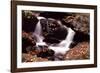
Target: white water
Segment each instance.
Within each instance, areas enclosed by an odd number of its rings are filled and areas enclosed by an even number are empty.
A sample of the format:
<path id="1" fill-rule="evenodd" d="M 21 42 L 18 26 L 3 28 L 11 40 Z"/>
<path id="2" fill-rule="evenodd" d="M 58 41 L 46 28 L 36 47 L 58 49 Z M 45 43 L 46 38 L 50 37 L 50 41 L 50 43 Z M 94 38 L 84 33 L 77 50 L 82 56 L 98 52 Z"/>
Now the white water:
<path id="1" fill-rule="evenodd" d="M 58 53 L 65 54 L 66 52 L 67 51 L 70 49 L 69 47 L 72 42 L 73 38 L 75 34 L 75 32 L 70 28 L 65 28 L 67 29 L 66 33 L 68 30 L 68 34 L 65 39 L 65 40 L 62 41 L 58 44 L 56 46 L 52 45 L 48 45 L 48 47 L 53 50 L 54 50 L 56 55 Z M 42 27 L 40 23 L 40 20 L 37 24 L 35 30 L 33 34 L 35 35 L 37 39 L 37 44 L 36 42 L 37 47 L 39 45 L 47 45 L 45 42 L 43 42 L 44 37 L 42 35 Z M 45 19 L 42 17 L 38 17 L 39 20 L 41 19 Z"/>
<path id="2" fill-rule="evenodd" d="M 44 37 L 42 35 L 42 27 L 40 23 L 40 19 L 46 19 L 43 17 L 38 17 L 39 22 L 37 24 L 35 30 L 33 34 L 37 39 L 37 44 L 36 42 L 37 47 L 39 45 L 46 45 L 45 41 L 44 43 L 43 41 Z"/>
<path id="3" fill-rule="evenodd" d="M 75 33 L 71 28 L 68 28 L 68 34 L 65 39 L 66 40 L 61 41 L 57 46 L 49 46 L 50 49 L 54 50 L 56 54 L 58 53 L 65 54 L 67 50 L 68 51 L 70 48 L 69 47 L 73 40 Z"/>

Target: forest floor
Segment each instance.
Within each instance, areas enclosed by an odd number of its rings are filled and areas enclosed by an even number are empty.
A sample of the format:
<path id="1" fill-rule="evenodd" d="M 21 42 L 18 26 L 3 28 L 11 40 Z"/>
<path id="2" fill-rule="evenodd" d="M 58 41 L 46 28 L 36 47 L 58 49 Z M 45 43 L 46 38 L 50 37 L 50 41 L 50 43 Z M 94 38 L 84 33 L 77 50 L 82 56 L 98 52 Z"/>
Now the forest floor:
<path id="1" fill-rule="evenodd" d="M 64 56 L 64 60 L 67 60 L 65 61 L 70 60 L 78 60 L 89 59 L 90 55 L 89 56 L 90 52 L 90 48 L 88 47 L 90 47 L 88 42 L 80 42 L 82 43 L 78 43 L 75 47 L 71 48 L 69 51 L 68 50 Z M 36 62 L 49 61 L 48 58 L 43 58 L 35 56 L 37 55 L 32 55 L 29 53 L 22 53 L 22 62 Z"/>

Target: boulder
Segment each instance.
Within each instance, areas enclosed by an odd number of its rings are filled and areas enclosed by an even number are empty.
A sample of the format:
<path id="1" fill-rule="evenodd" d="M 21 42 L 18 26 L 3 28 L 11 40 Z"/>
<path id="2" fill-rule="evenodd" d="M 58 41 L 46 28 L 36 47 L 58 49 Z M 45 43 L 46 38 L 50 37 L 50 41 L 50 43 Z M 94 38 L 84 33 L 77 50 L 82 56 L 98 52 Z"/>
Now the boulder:
<path id="1" fill-rule="evenodd" d="M 87 13 L 75 13 L 70 16 L 66 16 L 63 20 L 66 24 L 66 26 L 68 26 L 72 28 L 73 30 L 85 33 L 85 34 L 89 34 L 90 29 L 89 31 L 90 19 L 90 15 Z"/>

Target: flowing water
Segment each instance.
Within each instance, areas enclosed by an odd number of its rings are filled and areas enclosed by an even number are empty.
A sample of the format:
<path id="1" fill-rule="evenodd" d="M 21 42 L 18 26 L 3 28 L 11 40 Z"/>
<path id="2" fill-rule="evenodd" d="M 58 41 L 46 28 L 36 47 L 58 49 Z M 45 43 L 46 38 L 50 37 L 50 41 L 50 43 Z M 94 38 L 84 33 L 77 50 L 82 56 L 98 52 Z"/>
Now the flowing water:
<path id="1" fill-rule="evenodd" d="M 36 42 L 37 47 L 39 45 L 43 46 L 42 45 L 44 46 L 45 45 L 49 46 L 47 47 L 51 49 L 56 52 L 55 53 L 55 54 L 59 53 L 63 54 L 67 53 L 65 52 L 68 51 L 70 48 L 69 47 L 73 40 L 73 38 L 75 34 L 75 32 L 70 28 L 65 28 L 67 29 L 66 33 L 68 30 L 68 34 L 65 39 L 66 40 L 61 41 L 59 44 L 55 45 L 48 45 L 44 42 L 43 41 L 44 37 L 42 35 L 42 27 L 40 23 L 40 21 L 39 21 L 36 26 L 35 30 L 33 34 L 35 35 L 37 39 L 37 44 Z M 38 18 L 39 20 L 44 18 L 41 17 Z"/>
<path id="2" fill-rule="evenodd" d="M 46 45 L 45 41 L 44 43 L 43 41 L 44 37 L 42 35 L 42 27 L 40 23 L 40 19 L 45 19 L 42 17 L 38 17 L 39 21 L 36 26 L 35 30 L 33 34 L 37 39 L 36 38 L 37 44 L 36 42 L 37 47 L 39 45 Z"/>
<path id="3" fill-rule="evenodd" d="M 66 40 L 61 41 L 58 45 L 54 46 L 50 46 L 48 47 L 56 52 L 54 53 L 58 53 L 65 54 L 67 50 L 68 51 L 70 48 L 69 47 L 73 40 L 75 33 L 71 28 L 68 28 L 68 34 L 65 39 Z"/>

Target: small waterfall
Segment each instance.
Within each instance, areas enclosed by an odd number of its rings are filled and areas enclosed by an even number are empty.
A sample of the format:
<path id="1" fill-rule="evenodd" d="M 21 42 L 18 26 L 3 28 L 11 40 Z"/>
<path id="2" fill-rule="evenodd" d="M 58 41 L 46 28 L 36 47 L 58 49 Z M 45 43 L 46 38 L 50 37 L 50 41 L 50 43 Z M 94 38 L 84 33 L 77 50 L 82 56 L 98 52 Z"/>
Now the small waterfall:
<path id="1" fill-rule="evenodd" d="M 42 28 L 40 22 L 41 21 L 39 21 L 36 26 L 34 33 L 39 35 L 43 35 L 41 34 L 42 32 Z"/>
<path id="2" fill-rule="evenodd" d="M 33 34 L 37 39 L 37 44 L 36 42 L 37 47 L 39 45 L 46 45 L 44 41 L 43 43 L 43 39 L 44 39 L 42 35 L 42 27 L 40 23 L 40 19 L 44 19 L 44 17 L 38 17 L 39 22 L 37 24 L 35 30 Z"/>
<path id="3" fill-rule="evenodd" d="M 40 19 L 46 19 L 43 17 L 38 17 L 39 21 L 37 24 L 34 32 L 33 35 L 36 36 L 37 40 L 37 44 L 36 42 L 37 47 L 39 45 L 43 46 L 41 45 L 45 46 L 44 45 L 48 46 L 48 48 L 54 50 L 56 55 L 58 53 L 65 54 L 66 52 L 67 51 L 70 49 L 69 47 L 73 40 L 75 33 L 71 28 L 67 28 L 66 26 L 66 28 L 68 31 L 68 35 L 66 36 L 65 40 L 61 41 L 59 44 L 55 45 L 48 45 L 44 42 L 43 41 L 44 38 L 42 34 L 42 27 L 40 23 Z M 67 31 L 66 31 L 66 32 L 67 32 Z"/>
<path id="4" fill-rule="evenodd" d="M 58 53 L 65 54 L 67 50 L 68 51 L 70 48 L 69 47 L 73 40 L 75 33 L 71 28 L 67 28 L 68 30 L 68 34 L 65 39 L 66 40 L 64 40 L 57 45 L 56 46 L 52 46 L 52 45 L 48 47 L 53 50 L 54 50 L 56 54 Z"/>

